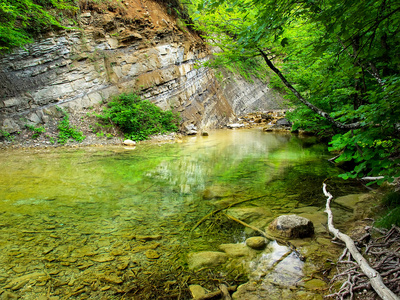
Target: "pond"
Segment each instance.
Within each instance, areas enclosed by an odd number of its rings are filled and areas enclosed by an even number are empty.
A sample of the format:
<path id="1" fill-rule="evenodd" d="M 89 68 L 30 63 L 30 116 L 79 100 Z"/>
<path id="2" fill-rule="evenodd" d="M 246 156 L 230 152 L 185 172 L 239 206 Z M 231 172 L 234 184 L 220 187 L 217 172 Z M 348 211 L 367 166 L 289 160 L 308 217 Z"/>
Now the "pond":
<path id="1" fill-rule="evenodd" d="M 327 222 L 324 213 L 325 200 L 321 188 L 322 181 L 328 177 L 335 176 L 341 172 L 326 160 L 330 157 L 325 145 L 319 144 L 314 137 L 301 138 L 291 134 L 266 133 L 256 129 L 211 131 L 209 136 L 186 137 L 179 142 L 160 144 L 139 144 L 136 148 L 112 147 L 61 148 L 2 151 L 0 162 L 0 293 L 27 299 L 191 299 L 188 286 L 196 284 L 212 290 L 222 283 L 229 285 L 244 283 L 251 280 L 260 286 L 259 296 L 272 281 L 276 290 L 269 298 L 292 298 L 319 299 L 326 292 L 320 268 L 335 258 L 340 248 L 332 245 L 323 223 Z M 294 242 L 299 251 L 308 258 L 304 263 L 293 254 L 286 255 L 288 248 L 271 241 L 266 250 L 253 252 L 249 257 L 234 256 L 226 263 L 213 267 L 192 268 L 187 254 L 203 251 L 222 251 L 221 245 L 243 245 L 246 238 L 258 234 L 220 214 L 209 214 L 219 209 L 263 230 L 276 216 L 293 213 L 309 217 L 314 223 L 317 232 L 314 237 Z M 360 192 L 359 188 L 348 185 L 339 192 L 343 194 Z M 343 222 L 352 215 L 344 209 L 340 214 Z"/>

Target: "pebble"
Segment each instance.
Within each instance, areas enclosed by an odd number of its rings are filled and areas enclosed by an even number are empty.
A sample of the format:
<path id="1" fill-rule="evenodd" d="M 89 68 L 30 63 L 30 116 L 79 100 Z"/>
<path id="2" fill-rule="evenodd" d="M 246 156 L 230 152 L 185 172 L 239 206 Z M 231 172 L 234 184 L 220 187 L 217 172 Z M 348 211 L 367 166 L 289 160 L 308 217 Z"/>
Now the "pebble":
<path id="1" fill-rule="evenodd" d="M 107 254 L 101 254 L 103 255 L 99 255 L 91 258 L 91 260 L 95 261 L 96 262 L 105 262 L 112 261 L 116 258 L 115 257 Z"/>
<path id="2" fill-rule="evenodd" d="M 110 283 L 119 284 L 123 282 L 123 280 L 117 276 L 110 274 L 112 275 L 104 276 L 102 278 L 103 280 Z"/>
<path id="3" fill-rule="evenodd" d="M 263 237 L 257 236 L 259 237 L 251 237 L 246 240 L 246 245 L 251 248 L 256 250 L 260 250 L 264 249 L 267 244 L 267 239 Z"/>
<path id="4" fill-rule="evenodd" d="M 162 236 L 160 235 L 137 235 L 136 238 L 136 240 L 150 241 L 155 240 L 161 240 L 162 238 Z"/>
<path id="5" fill-rule="evenodd" d="M 193 299 L 197 299 L 203 297 L 205 294 L 206 296 L 206 291 L 202 286 L 198 285 L 191 285 L 190 284 L 189 289 L 192 295 Z"/>
<path id="6" fill-rule="evenodd" d="M 161 256 L 157 251 L 153 250 L 147 250 L 145 253 L 146 257 L 149 259 L 157 259 Z"/>

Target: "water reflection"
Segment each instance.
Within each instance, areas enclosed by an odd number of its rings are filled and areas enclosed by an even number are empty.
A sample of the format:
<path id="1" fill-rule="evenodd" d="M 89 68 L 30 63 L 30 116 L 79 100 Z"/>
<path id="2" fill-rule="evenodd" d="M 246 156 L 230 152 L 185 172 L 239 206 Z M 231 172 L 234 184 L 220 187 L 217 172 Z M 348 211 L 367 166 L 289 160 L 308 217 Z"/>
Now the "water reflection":
<path id="1" fill-rule="evenodd" d="M 255 129 L 211 132 L 209 137 L 189 137 L 182 144 L 140 145 L 133 151 L 119 147 L 99 148 L 4 151 L 0 159 L 0 285 L 12 290 L 25 299 L 43 293 L 50 287 L 54 295 L 68 295 L 86 282 L 98 288 L 85 288 L 85 293 L 94 299 L 110 292 L 108 286 L 116 285 L 129 289 L 129 284 L 138 273 L 154 267 L 154 263 L 148 251 L 156 251 L 160 257 L 156 263 L 160 265 L 166 263 L 171 266 L 170 258 L 181 265 L 189 251 L 212 250 L 224 242 L 232 243 L 243 237 L 244 230 L 237 232 L 217 229 L 207 236 L 200 227 L 192 236 L 188 231 L 206 214 L 225 203 L 265 195 L 261 200 L 250 203 L 255 207 L 260 207 L 269 212 L 270 218 L 302 206 L 305 201 L 301 191 L 320 189 L 320 181 L 336 172 L 324 159 L 327 153 L 325 147 L 311 142 L 303 147 L 304 140 L 289 134 L 271 134 Z M 259 260 L 254 270 L 269 268 L 264 258 Z M 289 255 L 278 267 L 294 263 Z M 283 250 L 275 244 L 273 253 L 281 255 Z M 145 241 L 135 239 L 137 235 L 151 236 Z M 160 235 L 163 239 L 153 241 L 150 237 Z M 36 281 L 27 291 L 26 282 Z M 303 276 L 300 271 L 291 275 L 295 278 Z M 302 266 L 296 266 L 296 270 L 301 270 Z M 277 259 L 269 256 L 268 261 Z M 179 253 L 179 261 L 175 253 Z"/>

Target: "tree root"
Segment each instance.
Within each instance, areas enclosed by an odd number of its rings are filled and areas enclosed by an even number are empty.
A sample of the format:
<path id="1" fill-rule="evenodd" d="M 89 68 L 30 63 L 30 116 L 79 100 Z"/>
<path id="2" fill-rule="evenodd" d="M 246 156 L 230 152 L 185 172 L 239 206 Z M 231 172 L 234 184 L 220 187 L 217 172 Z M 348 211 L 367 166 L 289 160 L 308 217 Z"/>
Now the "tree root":
<path id="1" fill-rule="evenodd" d="M 359 251 L 354 242 L 350 237 L 342 233 L 333 226 L 333 216 L 330 207 L 330 203 L 333 197 L 326 189 L 326 185 L 324 182 L 323 187 L 324 194 L 327 198 L 326 207 L 326 212 L 328 215 L 328 227 L 330 232 L 337 238 L 343 241 L 347 247 L 339 260 L 340 264 L 347 264 L 351 266 L 337 275 L 332 279 L 333 281 L 340 277 L 346 276 L 348 278 L 342 285 L 338 292 L 329 295 L 326 297 L 335 297 L 341 299 L 348 296 L 353 300 L 354 292 L 366 289 L 372 288 L 383 300 L 400 300 L 394 292 L 399 293 L 400 273 L 399 261 L 398 250 L 392 251 L 378 251 L 378 260 L 372 260 L 372 268 L 368 262 Z M 384 237 L 379 238 L 377 242 L 370 241 L 365 250 L 366 254 L 371 253 L 371 248 L 380 248 L 390 246 L 389 244 L 395 241 L 400 242 L 400 231 L 397 227 L 393 227 Z M 360 246 L 363 242 L 372 239 L 364 236 L 356 243 Z M 351 260 L 352 258 L 356 261 L 357 265 Z M 347 255 L 347 261 L 343 260 Z M 385 279 L 387 286 L 385 284 L 383 279 Z M 392 287 L 393 291 L 388 287 Z"/>

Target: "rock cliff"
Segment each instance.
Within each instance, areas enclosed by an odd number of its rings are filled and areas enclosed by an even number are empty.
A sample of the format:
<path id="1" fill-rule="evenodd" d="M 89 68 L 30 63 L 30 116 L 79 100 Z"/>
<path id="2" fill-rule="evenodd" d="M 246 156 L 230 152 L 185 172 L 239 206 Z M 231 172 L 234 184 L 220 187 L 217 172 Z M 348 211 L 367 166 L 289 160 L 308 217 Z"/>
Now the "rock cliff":
<path id="1" fill-rule="evenodd" d="M 263 84 L 251 85 L 237 78 L 222 88 L 210 69 L 199 65 L 209 58 L 209 52 L 203 40 L 194 32 L 185 27 L 180 20 L 168 14 L 168 8 L 155 1 L 126 0 L 114 9 L 92 5 L 79 15 L 80 29 L 73 29 L 44 36 L 24 49 L 18 49 L 11 54 L 0 57 L 0 129 L 10 133 L 18 131 L 27 124 L 35 124 L 46 123 L 55 113 L 57 105 L 74 112 L 107 102 L 109 98 L 120 93 L 134 91 L 164 109 L 172 109 L 180 112 L 184 125 L 193 124 L 200 128 L 215 128 L 232 121 L 238 113 L 247 112 L 252 109 L 271 109 L 282 100 L 275 96 L 271 97 Z"/>

